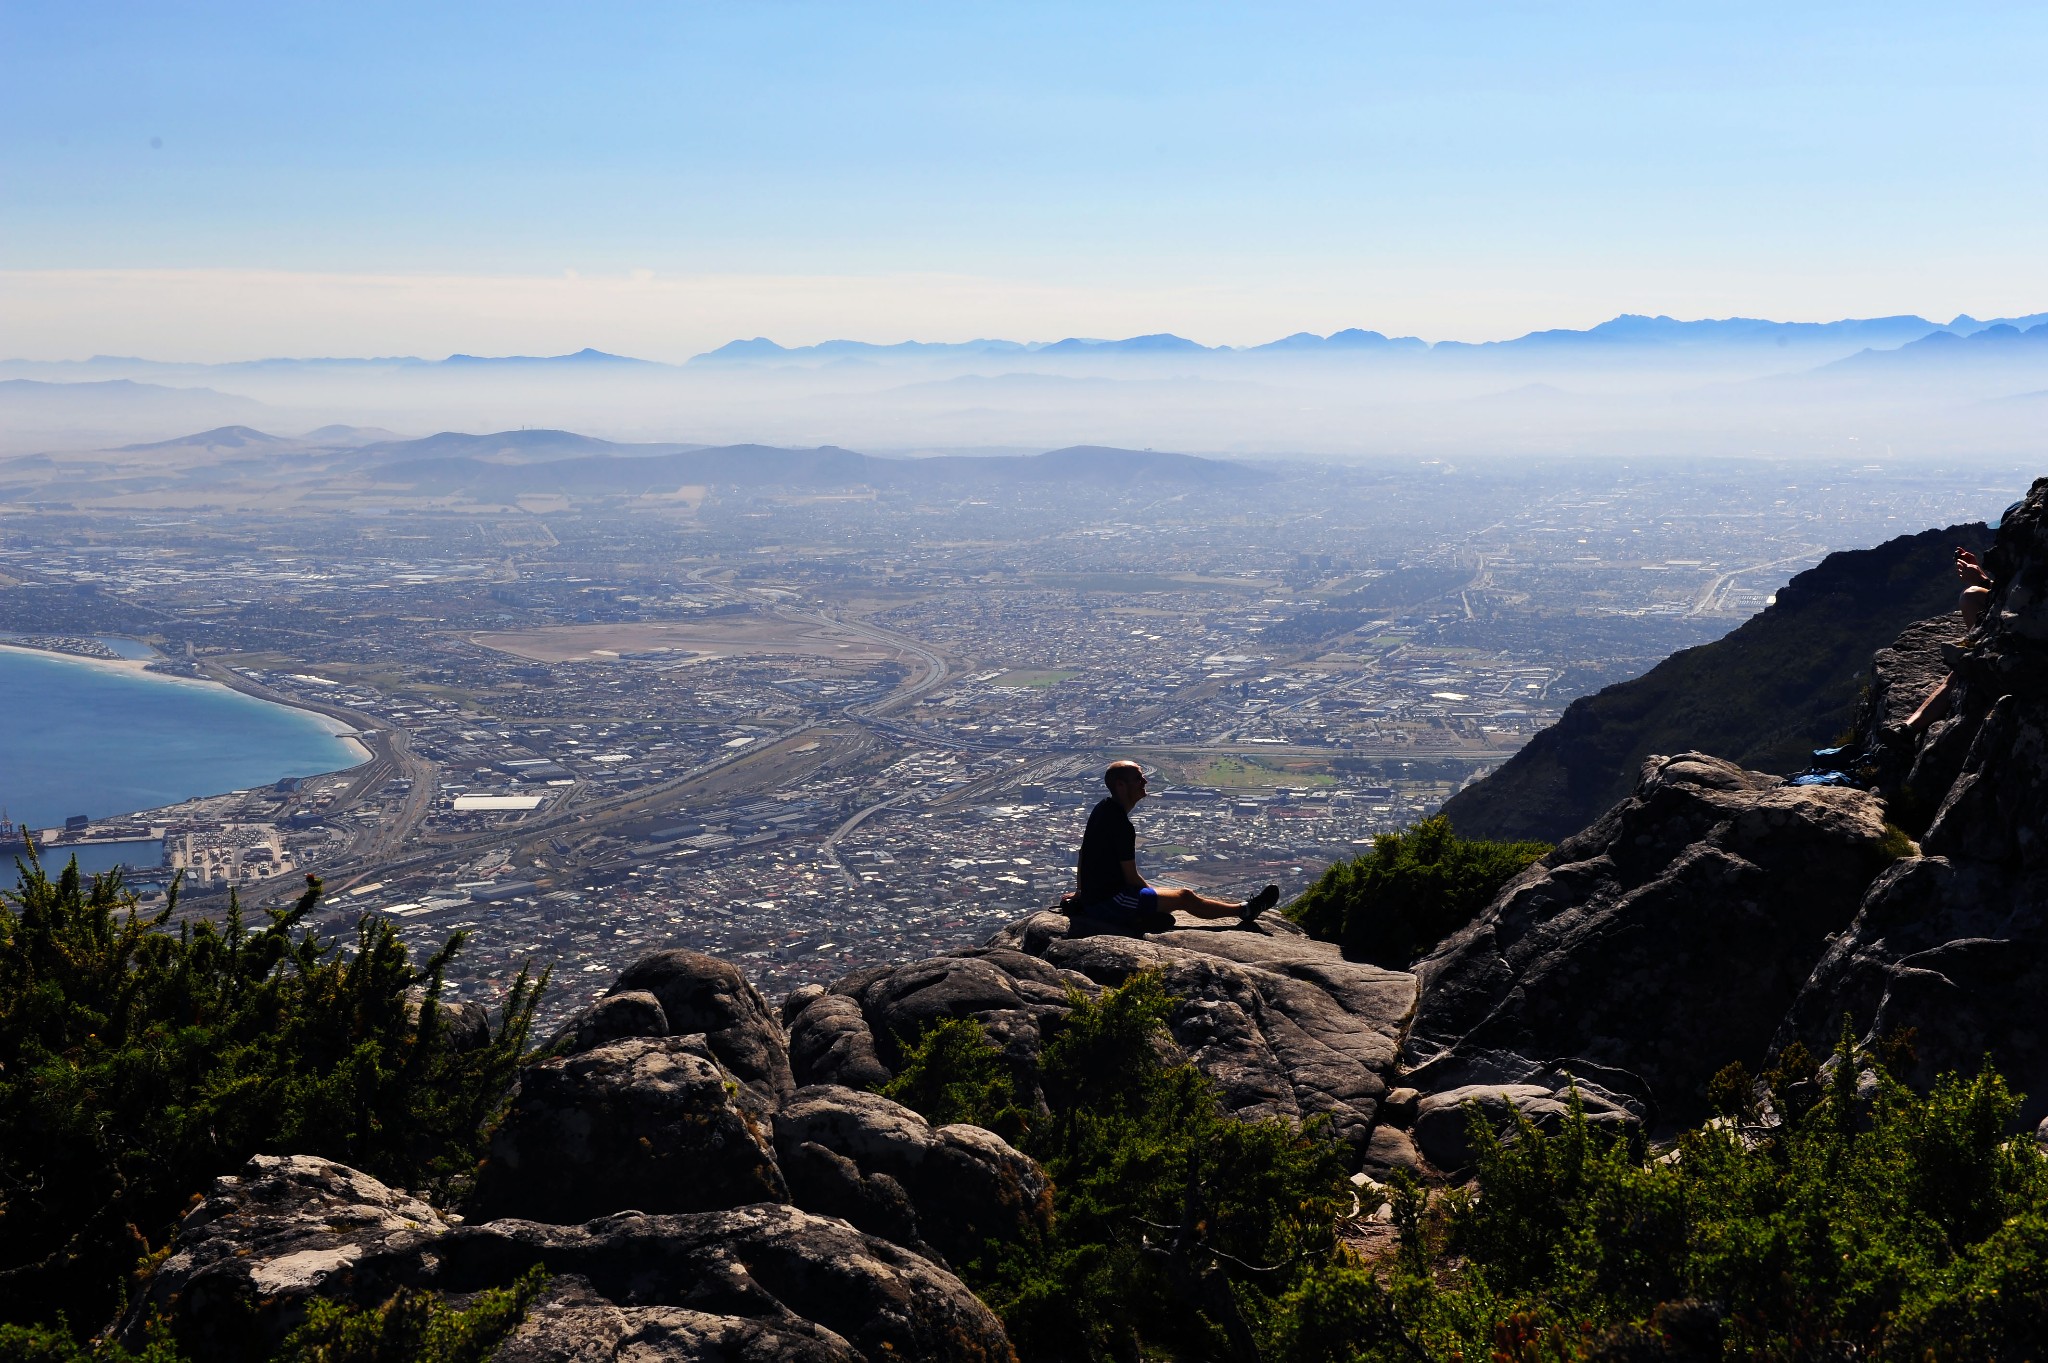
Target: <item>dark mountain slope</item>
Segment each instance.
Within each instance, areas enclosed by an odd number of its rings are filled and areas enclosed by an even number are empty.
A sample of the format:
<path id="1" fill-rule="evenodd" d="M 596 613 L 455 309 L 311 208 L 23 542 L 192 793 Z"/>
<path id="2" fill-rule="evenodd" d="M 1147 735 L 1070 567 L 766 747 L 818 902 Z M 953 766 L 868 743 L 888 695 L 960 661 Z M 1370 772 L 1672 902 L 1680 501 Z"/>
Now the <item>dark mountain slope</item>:
<path id="1" fill-rule="evenodd" d="M 1951 570 L 1951 550 L 1958 543 L 1985 552 L 1992 535 L 1979 523 L 1901 537 L 1871 549 L 1834 553 L 1780 590 L 1775 603 L 1721 640 L 1675 654 L 1643 676 L 1582 698 L 1493 774 L 1454 796 L 1442 809 L 1463 837 L 1558 841 L 1586 827 L 1597 815 L 1629 795 L 1645 757 L 1700 750 L 1749 768 L 1784 774 L 1806 767 L 1811 749 L 1836 739 L 1851 725 L 1872 654 L 1912 623 L 1951 608 L 1957 589 Z"/>

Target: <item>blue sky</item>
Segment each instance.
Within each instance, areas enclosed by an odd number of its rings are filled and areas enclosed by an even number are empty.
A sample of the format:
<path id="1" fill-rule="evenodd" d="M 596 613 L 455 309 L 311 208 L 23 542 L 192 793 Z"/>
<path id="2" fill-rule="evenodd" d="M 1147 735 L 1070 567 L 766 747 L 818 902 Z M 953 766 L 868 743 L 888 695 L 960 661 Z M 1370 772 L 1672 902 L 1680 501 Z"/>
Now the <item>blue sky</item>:
<path id="1" fill-rule="evenodd" d="M 24 355 L 181 344 L 194 358 L 293 349 L 614 348 L 675 355 L 756 331 L 783 339 L 1020 336 L 1172 329 L 1222 343 L 1349 325 L 1477 339 L 1634 311 L 1819 317 L 1888 312 L 2023 312 L 2048 307 L 2042 96 L 2048 8 L 2012 5 L 588 4 L 72 5 L 0 0 L 0 350 Z"/>

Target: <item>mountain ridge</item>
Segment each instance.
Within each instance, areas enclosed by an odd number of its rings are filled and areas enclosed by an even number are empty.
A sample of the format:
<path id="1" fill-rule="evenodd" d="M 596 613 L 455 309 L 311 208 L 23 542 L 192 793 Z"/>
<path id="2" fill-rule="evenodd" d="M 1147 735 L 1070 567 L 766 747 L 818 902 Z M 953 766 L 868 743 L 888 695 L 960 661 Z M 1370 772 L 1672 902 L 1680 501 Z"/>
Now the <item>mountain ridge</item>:
<path id="1" fill-rule="evenodd" d="M 1651 754 L 1701 750 L 1763 772 L 1786 775 L 1808 766 L 1812 749 L 1831 743 L 1853 721 L 1871 657 L 1914 622 L 1951 610 L 1957 590 L 1951 572 L 1951 551 L 1958 543 L 1981 554 L 1989 550 L 1993 535 L 1979 522 L 1904 535 L 1869 549 L 1837 552 L 1792 578 L 1765 610 L 1719 640 L 1676 653 L 1643 675 L 1573 701 L 1556 723 L 1539 733 L 1492 773 L 1453 795 L 1440 809 L 1464 837 L 1556 842 L 1575 833 L 1627 794 Z"/>

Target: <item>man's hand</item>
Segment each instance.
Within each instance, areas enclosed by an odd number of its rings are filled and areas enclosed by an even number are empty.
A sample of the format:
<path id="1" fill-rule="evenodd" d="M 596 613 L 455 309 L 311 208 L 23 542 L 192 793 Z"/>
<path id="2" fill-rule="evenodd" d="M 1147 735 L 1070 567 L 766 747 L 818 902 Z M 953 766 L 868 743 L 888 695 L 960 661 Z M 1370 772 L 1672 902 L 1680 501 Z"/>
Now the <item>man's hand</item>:
<path id="1" fill-rule="evenodd" d="M 1993 582 L 1974 553 L 1960 546 L 1955 550 L 1955 574 L 1965 587 L 1991 587 Z"/>

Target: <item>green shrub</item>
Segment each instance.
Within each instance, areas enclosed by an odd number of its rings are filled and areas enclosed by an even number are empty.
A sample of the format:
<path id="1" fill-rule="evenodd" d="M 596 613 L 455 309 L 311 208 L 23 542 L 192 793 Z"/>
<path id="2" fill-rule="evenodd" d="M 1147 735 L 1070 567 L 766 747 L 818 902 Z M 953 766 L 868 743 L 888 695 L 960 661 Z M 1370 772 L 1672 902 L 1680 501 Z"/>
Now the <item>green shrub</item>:
<path id="1" fill-rule="evenodd" d="M 1341 943 L 1348 957 L 1394 968 L 1405 968 L 1475 917 L 1509 880 L 1551 850 L 1545 843 L 1469 840 L 1456 837 L 1447 818 L 1439 816 L 1418 823 L 1404 833 L 1379 834 L 1370 853 L 1332 865 L 1286 912 L 1314 937 Z"/>
<path id="2" fill-rule="evenodd" d="M 456 1049 L 439 1002 L 444 973 L 464 940 L 460 933 L 416 967 L 389 921 L 366 916 L 350 952 L 300 927 L 319 899 L 317 880 L 294 906 L 252 929 L 232 905 L 224 923 L 169 924 L 175 902 L 153 918 L 142 915 L 116 875 L 82 881 L 74 864 L 53 881 L 31 857 L 18 891 L 0 896 L 0 1316 L 19 1322 L 103 1322 L 115 1314 L 138 1262 L 162 1250 L 189 1200 L 256 1153 L 305 1153 L 338 1159 L 397 1186 L 436 1193 L 472 1167 L 523 1050 L 540 987 L 522 974 L 504 1002 L 501 1022 L 478 1047 Z"/>
<path id="3" fill-rule="evenodd" d="M 103 1342 L 95 1347 L 76 1338 L 66 1322 L 60 1317 L 54 1325 L 0 1325 L 0 1363 L 191 1363 L 170 1338 L 167 1331 L 155 1328 L 140 1352 L 133 1352 L 112 1341 Z"/>
<path id="4" fill-rule="evenodd" d="M 1596 1128 L 1575 1101 L 1554 1132 L 1517 1120 L 1498 1133 L 1473 1111 L 1475 1188 L 1430 1194 L 1402 1175 L 1389 1191 L 1398 1248 L 1367 1263 L 1332 1234 L 1350 1202 L 1332 1146 L 1316 1130 L 1229 1119 L 1192 1069 L 1160 1058 L 1159 1031 L 1174 1005 L 1153 977 L 1140 975 L 1048 1025 L 1040 1062 L 1028 1075 L 998 1075 L 1001 1059 L 970 1021 L 935 1030 L 910 1050 L 923 1093 L 990 1095 L 984 1115 L 1014 1114 L 1024 1125 L 1018 1141 L 1054 1178 L 1056 1222 L 1044 1244 L 993 1244 L 963 1275 L 1003 1317 L 1024 1360 L 1260 1357 L 1297 1363 L 1426 1360 L 1724 1357 L 1749 1359 L 2012 1360 L 2048 1358 L 2048 1166 L 2031 1137 L 2009 1135 L 2020 1102 L 1994 1071 L 1944 1076 L 1923 1096 L 1888 1077 L 1885 1060 L 1908 1053 L 1904 1040 L 1865 1055 L 1845 1040 L 1826 1067 L 1791 1045 L 1765 1071 L 1766 1103 L 1739 1065 L 1716 1077 L 1717 1103 L 1732 1116 L 1684 1134 L 1674 1149 L 1654 1154 L 1637 1135 Z M 1023 1112 L 1013 1096 L 1035 1091 L 1045 1100 Z"/>
<path id="5" fill-rule="evenodd" d="M 487 1290 L 462 1309 L 451 1308 L 437 1293 L 404 1290 L 375 1308 L 348 1308 L 327 1300 L 313 1301 L 306 1321 L 285 1342 L 276 1363 L 483 1363 L 519 1325 L 545 1286 L 548 1275 L 536 1265 L 507 1288 Z"/>
<path id="6" fill-rule="evenodd" d="M 1682 1328 L 1718 1338 L 1731 1358 L 2017 1359 L 2041 1357 L 2048 1335 L 2048 1167 L 2031 1138 L 2007 1136 L 2018 1102 L 1989 1067 L 1972 1078 L 1947 1075 L 1922 1097 L 1874 1069 L 1875 1095 L 1858 1098 L 1858 1069 L 1876 1062 L 1844 1046 L 1802 1114 L 1774 1128 L 1711 1126 L 1683 1135 L 1673 1158 L 1655 1160 L 1591 1126 L 1577 1106 L 1554 1135 L 1521 1123 L 1499 1136 L 1474 1115 L 1477 1197 L 1443 1197 L 1444 1243 L 1389 1262 L 1377 1283 L 1386 1311 L 1360 1317 L 1361 1339 L 1386 1345 L 1385 1357 L 1409 1356 L 1393 1332 L 1421 1345 L 1424 1357 L 1579 1358 L 1589 1349 L 1670 1339 Z M 1418 1241 L 1427 1233 L 1419 1220 L 1406 1233 Z"/>
<path id="7" fill-rule="evenodd" d="M 928 1115 L 1010 1126 L 1016 1143 L 1045 1167 L 1055 1187 L 1053 1232 L 1041 1242 L 990 1244 L 980 1259 L 956 1267 L 1002 1318 L 1024 1359 L 1122 1359 L 1141 1346 L 1147 1357 L 1238 1357 L 1272 1332 L 1282 1302 L 1335 1247 L 1334 1222 L 1352 1203 L 1339 1148 L 1317 1124 L 1301 1130 L 1279 1120 L 1240 1122 L 1224 1114 L 1208 1081 L 1162 1046 L 1164 1024 L 1175 1006 L 1154 974 L 1141 974 L 1093 999 L 1075 992 L 1067 1015 L 1046 1020 L 1038 1063 L 1023 1074 L 999 1074 L 1001 1058 L 974 1021 L 940 1023 L 908 1048 L 901 1077 L 884 1090 Z M 1043 1095 L 1029 1110 L 1016 1106 L 1017 1094 Z"/>
<path id="8" fill-rule="evenodd" d="M 935 1125 L 970 1122 L 1015 1139 L 1023 1128 L 1024 1114 L 1017 1108 L 1014 1083 L 999 1049 L 990 1041 L 984 1028 L 973 1019 L 941 1019 L 910 1048 L 896 1077 L 878 1090 L 881 1094 L 922 1114 Z"/>

